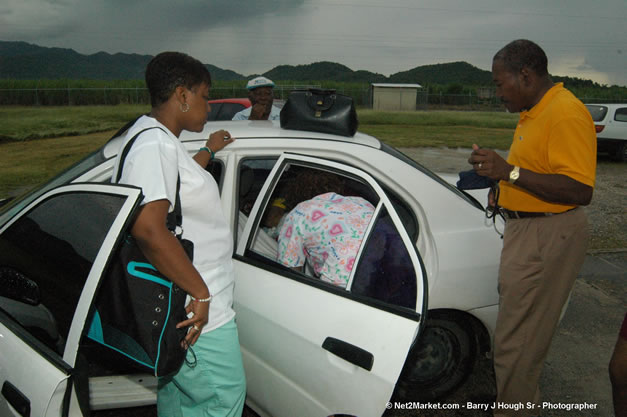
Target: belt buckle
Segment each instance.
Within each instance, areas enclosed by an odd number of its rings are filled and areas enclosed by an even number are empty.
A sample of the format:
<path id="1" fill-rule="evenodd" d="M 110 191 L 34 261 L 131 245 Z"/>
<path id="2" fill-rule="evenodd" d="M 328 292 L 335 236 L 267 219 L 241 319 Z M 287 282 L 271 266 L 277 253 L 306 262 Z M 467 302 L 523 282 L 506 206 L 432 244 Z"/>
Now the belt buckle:
<path id="1" fill-rule="evenodd" d="M 515 210 L 507 210 L 507 216 L 510 220 L 513 219 L 521 219 L 525 218 L 519 211 Z"/>
<path id="2" fill-rule="evenodd" d="M 507 220 L 508 219 L 512 220 L 510 219 L 517 218 L 512 215 L 512 214 L 516 212 L 500 207 L 499 206 L 499 211 L 503 218 Z"/>

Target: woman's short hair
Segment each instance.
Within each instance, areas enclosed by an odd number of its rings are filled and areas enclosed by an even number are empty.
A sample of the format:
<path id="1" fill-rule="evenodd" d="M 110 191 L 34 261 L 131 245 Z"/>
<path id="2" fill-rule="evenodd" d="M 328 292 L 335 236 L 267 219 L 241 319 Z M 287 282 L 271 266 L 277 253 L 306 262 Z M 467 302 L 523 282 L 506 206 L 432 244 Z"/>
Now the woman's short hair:
<path id="1" fill-rule="evenodd" d="M 166 102 L 174 92 L 177 87 L 183 86 L 191 90 L 192 88 L 204 83 L 211 86 L 211 76 L 208 70 L 201 62 L 186 54 L 178 52 L 162 52 L 153 58 L 148 64 L 146 69 L 145 78 L 150 95 L 152 107 L 157 107 Z"/>
<path id="2" fill-rule="evenodd" d="M 544 51 L 535 43 L 529 40 L 524 39 L 520 39 L 511 42 L 504 47 L 495 54 L 493 61 L 500 60 L 508 71 L 515 73 L 519 72 L 524 68 L 531 68 L 537 75 L 542 76 L 548 75 L 548 60 Z"/>

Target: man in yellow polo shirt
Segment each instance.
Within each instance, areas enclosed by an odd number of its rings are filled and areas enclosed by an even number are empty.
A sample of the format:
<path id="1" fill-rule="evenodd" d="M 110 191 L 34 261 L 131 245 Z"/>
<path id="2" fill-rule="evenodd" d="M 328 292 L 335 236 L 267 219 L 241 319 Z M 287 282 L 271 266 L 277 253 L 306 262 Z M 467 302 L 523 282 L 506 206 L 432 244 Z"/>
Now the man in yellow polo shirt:
<path id="1" fill-rule="evenodd" d="M 585 106 L 560 83 L 554 84 L 547 71 L 547 57 L 539 46 L 529 40 L 516 40 L 503 47 L 493 58 L 492 72 L 497 94 L 510 112 L 521 112 L 507 161 L 493 151 L 475 146 L 469 160 L 478 174 L 499 181 L 500 194 L 497 202 L 492 191 L 489 196 L 489 205 L 499 204 L 506 220 L 499 275 L 499 311 L 495 333 L 494 365 L 497 385 L 497 406 L 494 415 L 538 415 L 540 409 L 526 404 L 540 402 L 539 377 L 561 312 L 584 260 L 588 239 L 588 225 L 586 215 L 580 207 L 590 203 L 594 187 L 596 164 L 596 135 L 593 121 Z M 505 404 L 525 404 L 520 412 L 511 411 L 517 407 L 499 406 Z"/>

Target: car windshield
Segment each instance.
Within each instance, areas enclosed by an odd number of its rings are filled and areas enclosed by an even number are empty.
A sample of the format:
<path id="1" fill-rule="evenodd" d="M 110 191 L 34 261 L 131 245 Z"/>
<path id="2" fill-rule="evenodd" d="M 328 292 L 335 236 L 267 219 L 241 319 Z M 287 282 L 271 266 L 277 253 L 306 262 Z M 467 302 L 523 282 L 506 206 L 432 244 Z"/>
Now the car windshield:
<path id="1" fill-rule="evenodd" d="M 607 106 L 597 105 L 586 105 L 592 117 L 593 121 L 597 122 L 602 121 L 605 117 L 608 111 L 608 107 Z"/>
<path id="2" fill-rule="evenodd" d="M 85 172 L 93 168 L 102 163 L 106 159 L 103 155 L 102 150 L 98 150 L 83 159 L 74 165 L 54 177 L 42 186 L 35 188 L 23 196 L 12 201 L 0 209 L 0 225 L 4 224 L 16 213 L 46 192 L 61 185 L 67 184 Z"/>

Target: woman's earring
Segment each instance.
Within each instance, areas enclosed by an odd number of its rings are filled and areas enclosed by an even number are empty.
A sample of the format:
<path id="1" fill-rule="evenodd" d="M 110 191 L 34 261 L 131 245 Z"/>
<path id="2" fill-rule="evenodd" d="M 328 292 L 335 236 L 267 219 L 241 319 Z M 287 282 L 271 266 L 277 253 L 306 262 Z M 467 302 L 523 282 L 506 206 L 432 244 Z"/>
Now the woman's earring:
<path id="1" fill-rule="evenodd" d="M 183 106 L 183 104 L 180 104 L 180 110 L 184 113 L 189 111 L 190 107 L 188 103 L 186 101 Z"/>

